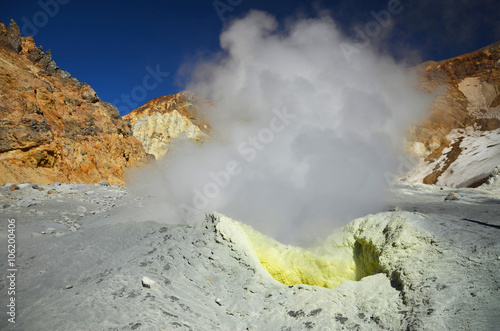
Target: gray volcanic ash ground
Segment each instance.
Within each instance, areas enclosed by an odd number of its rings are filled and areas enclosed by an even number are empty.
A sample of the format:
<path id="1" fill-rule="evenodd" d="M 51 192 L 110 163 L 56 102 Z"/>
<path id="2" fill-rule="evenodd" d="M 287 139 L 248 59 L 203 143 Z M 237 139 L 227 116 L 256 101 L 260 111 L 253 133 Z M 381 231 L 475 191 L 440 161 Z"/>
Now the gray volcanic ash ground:
<path id="1" fill-rule="evenodd" d="M 500 281 L 497 276 L 500 265 L 500 192 L 495 184 L 476 189 L 452 189 L 398 182 L 392 189 L 386 212 L 367 216 L 349 223 L 334 237 L 350 249 L 357 266 L 366 255 L 379 264 L 379 271 L 358 281 L 347 280 L 334 289 L 307 285 L 286 286 L 273 279 L 259 262 L 239 223 L 218 214 L 210 214 L 192 224 L 165 225 L 161 219 L 138 219 L 137 215 L 126 215 L 122 210 L 141 209 L 148 197 L 132 197 L 124 186 L 62 184 L 58 186 L 22 184 L 13 192 L 8 185 L 0 189 L 1 219 L 15 218 L 17 228 L 17 323 L 12 324 L 0 318 L 0 328 L 4 330 L 324 330 L 403 330 L 494 330 L 500 321 Z M 6 246 L 7 222 L 1 222 L 2 246 Z M 6 297 L 8 285 L 3 277 L 0 284 L 2 297 Z M 457 193 L 458 200 L 444 200 L 452 192 Z M 145 276 L 155 282 L 148 287 L 143 282 Z M 1 270 L 7 270 L 6 260 L 2 259 Z M 328 250 L 328 244 L 330 238 L 322 245 Z"/>

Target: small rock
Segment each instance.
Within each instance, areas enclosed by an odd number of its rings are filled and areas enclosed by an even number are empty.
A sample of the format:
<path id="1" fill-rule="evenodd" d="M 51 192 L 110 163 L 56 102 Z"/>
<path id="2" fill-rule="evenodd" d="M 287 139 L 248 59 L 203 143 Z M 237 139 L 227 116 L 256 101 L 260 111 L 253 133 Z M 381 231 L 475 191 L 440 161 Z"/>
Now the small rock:
<path id="1" fill-rule="evenodd" d="M 13 50 L 17 53 L 21 52 L 22 48 L 22 35 L 20 30 L 18 26 L 12 18 L 6 32 L 5 42 L 9 48 Z"/>
<path id="2" fill-rule="evenodd" d="M 45 191 L 46 190 L 42 187 L 41 187 L 37 190 L 41 191 Z"/>
<path id="3" fill-rule="evenodd" d="M 34 189 L 39 190 L 40 188 L 37 184 L 33 184 L 32 187 Z"/>
<path id="4" fill-rule="evenodd" d="M 63 79 L 70 78 L 71 76 L 71 74 L 69 72 L 62 70 L 60 72 L 60 77 Z"/>
<path id="5" fill-rule="evenodd" d="M 37 200 L 36 202 L 34 198 L 24 197 L 18 204 L 19 206 L 24 207 L 30 207 L 38 204 L 39 203 Z"/>
<path id="6" fill-rule="evenodd" d="M 81 225 L 77 223 L 74 223 L 74 226 L 77 230 L 81 228 Z"/>
<path id="7" fill-rule="evenodd" d="M 77 208 L 77 212 L 79 213 L 83 213 L 87 212 L 87 208 L 83 206 L 78 206 Z"/>
<path id="8" fill-rule="evenodd" d="M 12 191 L 19 190 L 19 186 L 15 184 L 14 184 L 10 186 L 10 190 Z"/>
<path id="9" fill-rule="evenodd" d="M 38 237 L 42 236 L 43 233 L 39 233 L 35 232 L 31 234 L 31 237 Z"/>
<path id="10" fill-rule="evenodd" d="M 55 236 L 58 237 L 60 237 L 64 235 L 64 232 L 63 232 L 57 231 L 59 232 L 56 232 Z"/>
<path id="11" fill-rule="evenodd" d="M 53 234 L 57 231 L 53 228 L 47 228 L 45 231 L 46 234 Z"/>
<path id="12" fill-rule="evenodd" d="M 61 186 L 61 183 L 60 182 L 56 182 L 52 185 L 55 186 Z"/>
<path id="13" fill-rule="evenodd" d="M 101 186 L 109 186 L 109 185 L 107 181 L 104 180 L 99 183 Z"/>
<path id="14" fill-rule="evenodd" d="M 64 288 L 66 289 L 70 289 L 73 288 L 73 285 L 68 285 Z"/>
<path id="15" fill-rule="evenodd" d="M 222 304 L 222 300 L 219 298 L 218 297 L 215 301 L 220 307 Z"/>
<path id="16" fill-rule="evenodd" d="M 10 207 L 10 204 L 5 204 L 1 207 L 4 209 L 6 209 Z"/>
<path id="17" fill-rule="evenodd" d="M 456 200 L 460 200 L 460 196 L 454 192 L 450 192 L 445 198 L 444 200 L 447 201 Z"/>
<path id="18" fill-rule="evenodd" d="M 69 230 L 72 232 L 76 232 L 77 230 L 77 228 L 73 226 L 71 226 Z"/>
<path id="19" fill-rule="evenodd" d="M 146 288 L 151 288 L 155 287 L 156 283 L 156 282 L 147 277 L 144 276 L 142 280 L 142 286 Z"/>

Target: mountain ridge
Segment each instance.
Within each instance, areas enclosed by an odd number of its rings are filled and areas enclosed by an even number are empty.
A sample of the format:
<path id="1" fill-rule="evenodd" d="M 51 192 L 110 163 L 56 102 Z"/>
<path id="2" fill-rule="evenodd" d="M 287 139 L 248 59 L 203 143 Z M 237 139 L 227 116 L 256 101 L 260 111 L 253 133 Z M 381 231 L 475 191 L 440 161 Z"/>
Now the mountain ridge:
<path id="1" fill-rule="evenodd" d="M 39 183 L 61 182 L 94 183 L 105 180 L 112 184 L 124 184 L 124 173 L 127 168 L 139 166 L 146 163 L 149 158 L 140 144 L 133 136 L 129 124 L 120 116 L 116 107 L 102 101 L 88 84 L 79 82 L 67 72 L 59 68 L 53 60 L 50 50 L 45 52 L 41 46 L 37 47 L 32 37 L 22 37 L 19 28 L 12 19 L 7 29 L 0 21 L 0 183 L 28 181 Z"/>

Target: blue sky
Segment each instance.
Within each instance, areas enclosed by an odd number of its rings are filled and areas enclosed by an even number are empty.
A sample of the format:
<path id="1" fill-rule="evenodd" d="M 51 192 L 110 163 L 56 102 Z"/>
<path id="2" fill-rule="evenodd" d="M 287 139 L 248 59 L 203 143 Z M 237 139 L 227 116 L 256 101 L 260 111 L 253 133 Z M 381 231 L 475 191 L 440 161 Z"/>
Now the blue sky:
<path id="1" fill-rule="evenodd" d="M 317 9 L 328 10 L 347 36 L 356 41 L 356 27 L 364 28 L 368 22 L 374 21 L 374 14 L 387 9 L 390 1 L 344 0 L 339 1 L 255 0 L 205 0 L 149 1 L 43 0 L 39 1 L 13 0 L 2 0 L 0 6 L 0 20 L 7 24 L 12 17 L 25 33 L 34 35 L 37 45 L 42 45 L 45 50 L 51 49 L 53 58 L 59 66 L 81 81 L 89 83 L 103 100 L 115 104 L 123 115 L 129 111 L 155 97 L 176 93 L 184 89 L 183 80 L 178 78 L 178 70 L 183 65 L 191 63 L 201 55 L 207 55 L 219 51 L 219 36 L 226 22 L 244 15 L 254 8 L 274 14 L 280 21 L 292 16 L 315 16 Z M 448 58 L 483 47 L 500 39 L 500 2 L 496 0 L 464 0 L 460 1 L 444 0 L 401 0 L 399 5 L 402 9 L 400 13 L 391 17 L 391 23 L 380 36 L 379 47 L 396 58 L 414 64 L 430 59 L 437 60 Z M 123 100 L 122 95 L 131 95 L 134 91 L 136 97 L 128 103 Z M 225 20 L 221 22 L 221 13 Z M 219 13 L 214 5 L 218 5 Z"/>

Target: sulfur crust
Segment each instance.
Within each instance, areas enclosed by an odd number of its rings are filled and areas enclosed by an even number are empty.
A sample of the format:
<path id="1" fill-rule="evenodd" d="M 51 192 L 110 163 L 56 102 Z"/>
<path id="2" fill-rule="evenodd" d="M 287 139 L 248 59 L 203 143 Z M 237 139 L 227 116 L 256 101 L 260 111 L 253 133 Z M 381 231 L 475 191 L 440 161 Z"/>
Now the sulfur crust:
<path id="1" fill-rule="evenodd" d="M 252 229 L 251 227 L 241 223 L 237 224 L 243 232 L 261 264 L 269 273 L 274 279 L 286 285 L 292 285 L 303 284 L 334 288 L 346 280 L 358 280 L 360 272 L 356 270 L 356 263 L 353 256 L 353 247 L 347 243 L 344 245 L 330 245 L 327 253 L 323 248 L 319 247 L 312 249 L 306 249 L 282 244 Z"/>
<path id="2" fill-rule="evenodd" d="M 409 225 L 408 219 L 419 220 L 427 216 L 405 212 L 396 213 L 382 213 L 371 215 L 355 220 L 332 234 L 319 246 L 307 249 L 282 244 L 256 231 L 252 227 L 236 221 L 217 213 L 212 213 L 210 217 L 219 221 L 216 227 L 219 233 L 227 240 L 238 246 L 238 250 L 250 258 L 260 276 L 265 277 L 271 277 L 285 285 L 293 285 L 304 284 L 329 288 L 335 288 L 346 280 L 357 281 L 365 277 L 396 268 L 395 261 L 402 261 L 410 254 L 421 249 L 423 245 L 429 245 L 433 241 L 432 236 L 425 232 Z"/>

